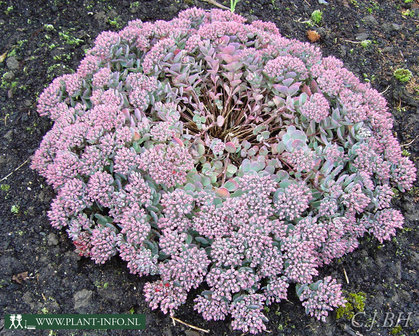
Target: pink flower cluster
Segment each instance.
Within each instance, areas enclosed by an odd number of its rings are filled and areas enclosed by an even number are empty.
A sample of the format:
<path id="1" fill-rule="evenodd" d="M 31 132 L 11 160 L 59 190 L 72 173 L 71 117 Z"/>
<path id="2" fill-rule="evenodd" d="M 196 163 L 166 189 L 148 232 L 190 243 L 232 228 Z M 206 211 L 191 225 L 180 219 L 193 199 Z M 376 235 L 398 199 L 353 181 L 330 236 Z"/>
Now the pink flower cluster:
<path id="1" fill-rule="evenodd" d="M 156 183 L 164 185 L 169 188 L 178 184 L 183 185 L 186 181 L 187 172 L 193 168 L 193 161 L 191 156 L 187 149 L 187 148 L 177 145 L 157 145 L 141 154 L 140 156 L 139 167 L 150 175 Z"/>
<path id="2" fill-rule="evenodd" d="M 318 123 L 328 117 L 330 112 L 330 108 L 328 100 L 320 93 L 314 93 L 310 98 L 301 108 L 301 112 L 304 116 L 310 120 L 313 120 Z"/>
<path id="3" fill-rule="evenodd" d="M 312 197 L 310 190 L 303 182 L 289 185 L 284 191 L 280 191 L 277 195 L 275 202 L 275 208 L 277 212 L 279 219 L 283 219 L 288 218 L 290 221 L 298 217 L 309 207 L 309 203 Z"/>
<path id="4" fill-rule="evenodd" d="M 179 254 L 174 254 L 170 260 L 160 265 L 160 273 L 163 279 L 167 281 L 174 281 L 187 291 L 193 288 L 197 288 L 203 280 L 210 262 L 205 251 L 196 247 L 184 248 Z"/>
<path id="5" fill-rule="evenodd" d="M 385 240 L 389 240 L 393 236 L 395 235 L 397 229 L 402 227 L 404 219 L 400 211 L 393 209 L 383 209 L 385 210 L 378 211 L 374 217 L 369 221 L 370 229 L 371 233 L 381 242 Z"/>
<path id="6" fill-rule="evenodd" d="M 232 310 L 231 314 L 233 319 L 232 324 L 233 329 L 237 329 L 245 332 L 249 332 L 253 334 L 259 333 L 266 330 L 265 322 L 267 322 L 267 319 L 262 312 L 265 299 L 263 295 L 259 294 L 250 294 L 245 296 L 240 300 L 238 300 L 232 304 L 231 308 Z"/>
<path id="7" fill-rule="evenodd" d="M 309 149 L 304 148 L 295 149 L 292 153 L 285 153 L 284 156 L 289 164 L 297 171 L 306 172 L 310 172 L 316 165 L 318 160 L 314 152 Z"/>
<path id="8" fill-rule="evenodd" d="M 112 228 L 108 227 L 98 227 L 92 230 L 91 242 L 92 246 L 90 252 L 90 256 L 96 263 L 101 264 L 105 263 L 109 259 L 117 253 L 116 245 L 117 241 L 116 234 Z"/>
<path id="9" fill-rule="evenodd" d="M 172 316 L 174 312 L 181 304 L 186 303 L 187 293 L 181 286 L 177 286 L 170 282 L 166 282 L 159 280 L 152 283 L 146 283 L 144 286 L 144 292 L 145 300 L 150 303 L 150 307 L 154 309 L 160 308 L 166 315 L 169 311 Z"/>
<path id="10" fill-rule="evenodd" d="M 336 307 L 343 305 L 347 302 L 342 295 L 341 290 L 341 285 L 336 282 L 337 281 L 329 276 L 322 280 L 312 286 L 309 286 L 304 289 L 300 295 L 300 300 L 303 301 L 302 305 L 306 308 L 311 316 L 315 316 L 316 318 L 325 322 L 329 311 L 331 311 Z M 318 287 L 316 288 L 309 288 L 311 287 Z"/>
<path id="11" fill-rule="evenodd" d="M 308 313 L 323 321 L 334 307 L 344 304 L 340 285 L 332 278 L 317 279 L 320 267 L 353 251 L 364 234 L 371 234 L 381 242 L 390 239 L 403 224 L 402 212 L 391 208 L 396 187 L 402 192 L 411 188 L 416 178 L 416 167 L 402 152 L 399 142 L 392 132 L 393 123 L 384 98 L 368 84 L 363 84 L 334 57 L 323 58 L 318 47 L 282 37 L 273 23 L 257 21 L 247 25 L 244 18 L 228 11 L 192 9 L 181 12 L 174 20 L 150 23 L 134 20 L 120 32 L 103 32 L 75 72 L 55 79 L 39 98 L 38 113 L 55 121 L 33 157 L 32 165 L 57 192 L 48 215 L 53 228 L 66 229 L 78 253 L 102 264 L 116 255 L 126 262 L 130 272 L 139 276 L 156 276 L 155 280 L 144 285 L 144 294 L 151 307 L 173 315 L 192 291 L 194 307 L 206 320 L 222 320 L 231 315 L 233 329 L 255 334 L 266 330 L 263 306 L 286 300 L 293 283 Z"/>
<path id="12" fill-rule="evenodd" d="M 279 77 L 283 76 L 288 73 L 292 73 L 294 76 L 298 76 L 298 80 L 306 80 L 308 76 L 308 72 L 303 61 L 297 57 L 289 56 L 279 56 L 272 60 L 268 61 L 264 69 L 264 71 L 268 76 L 273 77 Z"/>

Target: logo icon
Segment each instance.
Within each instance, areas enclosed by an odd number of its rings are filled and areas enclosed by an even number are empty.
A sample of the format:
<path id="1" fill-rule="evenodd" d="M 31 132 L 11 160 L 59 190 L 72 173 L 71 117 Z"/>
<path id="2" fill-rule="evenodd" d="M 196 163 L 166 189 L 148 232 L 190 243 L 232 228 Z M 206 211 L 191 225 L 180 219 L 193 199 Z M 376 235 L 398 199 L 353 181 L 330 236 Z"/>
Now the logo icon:
<path id="1" fill-rule="evenodd" d="M 10 325 L 10 329 L 22 329 L 24 328 L 22 324 L 22 315 L 20 314 L 11 314 L 10 316 L 10 320 L 11 324 Z"/>

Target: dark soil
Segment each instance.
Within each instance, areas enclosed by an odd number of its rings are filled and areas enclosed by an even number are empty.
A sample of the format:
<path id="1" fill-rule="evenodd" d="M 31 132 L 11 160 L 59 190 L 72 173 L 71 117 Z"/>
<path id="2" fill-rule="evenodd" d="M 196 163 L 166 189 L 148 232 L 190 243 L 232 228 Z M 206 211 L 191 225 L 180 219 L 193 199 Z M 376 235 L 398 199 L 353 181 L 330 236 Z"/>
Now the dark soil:
<path id="1" fill-rule="evenodd" d="M 145 280 L 129 274 L 123 262 L 116 258 L 102 266 L 75 254 L 73 246 L 64 231 L 53 230 L 45 214 L 55 193 L 29 166 L 30 158 L 51 125 L 50 121 L 37 115 L 35 105 L 40 92 L 56 77 L 75 69 L 96 36 L 103 30 L 119 30 L 130 20 L 139 18 L 143 21 L 172 18 L 181 10 L 193 6 L 212 8 L 207 2 L 190 0 L 97 1 L 93 0 L 9 0 L 0 2 L 0 109 L 0 234 L 0 320 L 7 313 L 126 313 L 132 309 L 147 316 L 147 329 L 141 332 L 81 331 L 31 332 L 38 335 L 201 335 L 178 323 L 175 327 L 168 316 L 150 310 L 142 297 L 142 288 Z M 418 129 L 419 125 L 418 94 L 418 49 L 419 1 L 389 0 L 381 1 L 359 0 L 328 0 L 328 5 L 321 5 L 319 0 L 242 0 L 237 6 L 236 12 L 249 18 L 275 22 L 284 36 L 305 41 L 308 29 L 315 29 L 322 37 L 318 44 L 325 55 L 333 55 L 343 60 L 348 68 L 384 94 L 394 115 L 395 125 L 400 141 L 416 163 L 419 154 Z M 323 274 L 336 277 L 348 293 L 366 292 L 365 315 L 358 315 L 364 326 L 358 327 L 345 318 L 337 320 L 334 313 L 324 324 L 306 315 L 295 295 L 290 291 L 290 301 L 270 307 L 268 328 L 272 335 L 416 335 L 418 328 L 418 256 L 419 186 L 400 196 L 394 202 L 406 217 L 405 228 L 392 240 L 383 244 L 366 236 L 358 250 L 322 270 Z M 207 322 L 197 314 L 190 303 L 178 310 L 177 317 L 193 325 L 210 330 L 210 335 L 241 335 L 229 329 L 230 321 Z M 393 71 L 398 68 L 409 68 L 415 76 L 404 85 L 393 78 Z M 306 22 L 315 9 L 322 9 L 323 19 L 320 25 L 311 27 Z M 13 332 L 1 329 L 4 321 L 0 321 L 0 335 L 18 335 L 30 332 Z M 410 312 L 410 321 L 402 320 L 399 328 L 395 328 L 398 315 L 406 319 Z M 392 312 L 397 318 L 385 322 L 386 313 L 390 318 Z M 371 40 L 371 45 L 360 44 L 361 40 Z"/>

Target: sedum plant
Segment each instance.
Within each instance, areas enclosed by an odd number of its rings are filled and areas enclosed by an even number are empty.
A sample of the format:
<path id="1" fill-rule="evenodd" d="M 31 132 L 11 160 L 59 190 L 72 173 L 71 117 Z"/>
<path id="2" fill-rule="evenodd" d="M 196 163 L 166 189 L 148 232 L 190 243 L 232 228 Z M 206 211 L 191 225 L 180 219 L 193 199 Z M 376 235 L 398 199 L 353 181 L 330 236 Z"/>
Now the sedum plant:
<path id="1" fill-rule="evenodd" d="M 174 20 L 150 22 L 132 21 L 120 32 L 102 32 L 75 73 L 59 77 L 41 94 L 37 112 L 54 120 L 54 126 L 45 136 L 31 164 L 57 192 L 48 215 L 53 227 L 66 229 L 79 254 L 102 264 L 117 254 L 126 262 L 131 273 L 141 276 L 157 275 L 159 279 L 144 284 L 144 294 L 151 307 L 173 315 L 186 300 L 190 291 L 195 290 L 194 307 L 207 320 L 222 320 L 231 315 L 233 328 L 252 333 L 266 330 L 263 307 L 287 298 L 288 286 L 296 284 L 297 293 L 308 314 L 324 321 L 329 312 L 345 302 L 339 284 L 329 276 L 319 280 L 319 268 L 356 249 L 361 236 L 372 234 L 381 242 L 389 239 L 403 223 L 402 213 L 390 207 L 395 188 L 405 192 L 415 180 L 416 167 L 402 153 L 399 143 L 392 133 L 392 119 L 383 97 L 368 84 L 363 84 L 334 57 L 323 58 L 318 47 L 282 37 L 273 23 L 257 21 L 247 24 L 242 16 L 216 9 L 209 11 L 194 8 L 181 12 Z"/>

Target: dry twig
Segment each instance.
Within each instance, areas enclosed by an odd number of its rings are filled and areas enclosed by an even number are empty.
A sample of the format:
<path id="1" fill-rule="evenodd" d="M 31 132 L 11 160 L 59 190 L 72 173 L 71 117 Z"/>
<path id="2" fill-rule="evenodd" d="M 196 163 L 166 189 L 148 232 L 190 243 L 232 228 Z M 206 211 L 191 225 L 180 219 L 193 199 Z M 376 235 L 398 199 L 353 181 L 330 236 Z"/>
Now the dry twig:
<path id="1" fill-rule="evenodd" d="M 412 140 L 408 143 L 400 145 L 402 146 L 400 147 L 408 147 L 414 142 L 418 139 L 419 135 L 417 136 Z"/>
<path id="2" fill-rule="evenodd" d="M 174 326 L 175 325 L 177 324 L 174 322 L 177 322 L 187 326 L 192 329 L 206 333 L 209 333 L 210 331 L 211 330 L 204 329 L 194 326 L 182 321 L 179 319 L 173 316 L 170 316 L 172 320 Z"/>
<path id="3" fill-rule="evenodd" d="M 221 4 L 220 4 L 214 0 L 203 0 L 206 2 L 222 9 L 226 10 L 230 10 L 231 9 L 227 7 Z"/>
<path id="4" fill-rule="evenodd" d="M 1 179 L 0 178 L 0 182 L 4 181 L 5 180 L 9 177 L 15 172 L 24 166 L 29 160 L 29 157 L 28 159 L 24 161 L 24 162 L 11 172 L 7 175 Z"/>
<path id="5" fill-rule="evenodd" d="M 387 87 L 384 91 L 380 92 L 380 94 L 383 94 L 387 92 L 387 91 L 390 87 L 390 85 L 388 86 Z"/>
<path id="6" fill-rule="evenodd" d="M 345 269 L 344 267 L 343 270 L 346 282 L 347 282 L 348 285 L 349 283 L 349 279 Z"/>

